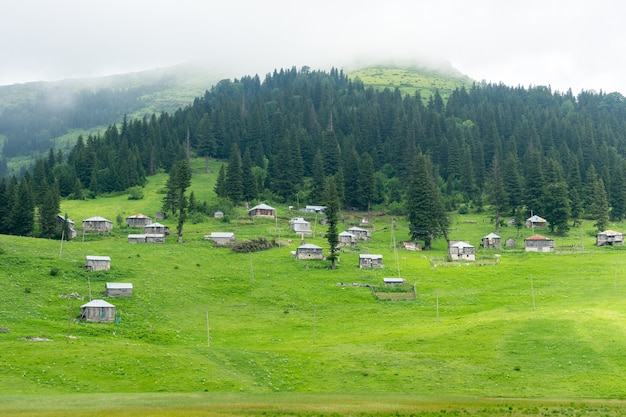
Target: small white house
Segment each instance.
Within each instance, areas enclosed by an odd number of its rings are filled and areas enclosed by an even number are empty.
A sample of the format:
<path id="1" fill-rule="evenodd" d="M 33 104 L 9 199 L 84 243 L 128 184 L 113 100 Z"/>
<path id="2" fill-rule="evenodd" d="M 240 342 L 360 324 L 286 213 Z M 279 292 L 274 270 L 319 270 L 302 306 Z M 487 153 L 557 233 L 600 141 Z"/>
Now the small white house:
<path id="1" fill-rule="evenodd" d="M 165 234 L 128 234 L 128 243 L 165 243 Z"/>
<path id="2" fill-rule="evenodd" d="M 91 322 L 111 322 L 115 321 L 115 315 L 116 313 L 115 306 L 105 301 L 100 299 L 96 299 L 89 302 L 81 306 L 81 319 Z"/>
<path id="3" fill-rule="evenodd" d="M 111 259 L 107 256 L 86 256 L 85 268 L 91 271 L 110 270 L 110 265 Z"/>
<path id="4" fill-rule="evenodd" d="M 276 214 L 276 209 L 266 204 L 260 204 L 248 210 L 248 214 L 252 217 L 275 218 Z"/>
<path id="5" fill-rule="evenodd" d="M 460 241 L 454 243 L 450 245 L 449 250 L 449 254 L 452 260 L 458 260 L 475 261 L 475 247 L 466 242 Z"/>
<path id="6" fill-rule="evenodd" d="M 132 283 L 126 283 L 106 282 L 105 292 L 107 297 L 131 297 L 133 294 L 133 287 Z"/>
<path id="7" fill-rule="evenodd" d="M 326 206 L 316 205 L 306 205 L 305 208 L 299 209 L 307 213 L 323 213 L 326 208 Z"/>
<path id="8" fill-rule="evenodd" d="M 382 260 L 383 256 L 379 254 L 359 254 L 359 268 L 382 268 L 383 266 Z"/>
<path id="9" fill-rule="evenodd" d="M 313 244 L 304 244 L 296 249 L 296 259 L 300 260 L 303 259 L 317 259 L 322 260 L 324 259 L 323 252 L 323 248 Z"/>
<path id="10" fill-rule="evenodd" d="M 543 228 L 547 226 L 547 222 L 546 219 L 536 215 L 532 216 L 526 220 L 525 224 L 527 228 Z"/>
<path id="11" fill-rule="evenodd" d="M 294 218 L 290 220 L 290 229 L 296 233 L 299 234 L 312 234 L 311 226 L 310 222 L 307 221 L 303 218 Z"/>
<path id="12" fill-rule="evenodd" d="M 211 232 L 211 235 L 205 235 L 203 239 L 212 241 L 214 245 L 219 246 L 226 246 L 231 243 L 235 242 L 235 237 L 233 232 Z"/>

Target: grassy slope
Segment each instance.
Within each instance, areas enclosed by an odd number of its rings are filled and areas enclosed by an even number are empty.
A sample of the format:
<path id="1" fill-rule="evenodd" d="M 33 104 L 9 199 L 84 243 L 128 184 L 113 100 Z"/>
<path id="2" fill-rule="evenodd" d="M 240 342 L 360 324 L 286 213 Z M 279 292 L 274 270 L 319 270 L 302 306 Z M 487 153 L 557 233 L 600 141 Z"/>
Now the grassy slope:
<path id="1" fill-rule="evenodd" d="M 585 244 L 586 253 L 531 254 L 516 250 L 502 251 L 499 265 L 476 265 L 493 260 L 493 253 L 479 250 L 480 263 L 433 268 L 429 258 L 444 258 L 444 242 L 437 241 L 433 252 L 398 253 L 399 273 L 417 287 L 418 300 L 398 303 L 376 301 L 367 288 L 337 285 L 341 283 L 379 284 L 383 277 L 398 274 L 390 241 L 405 239 L 407 227 L 401 219 L 393 237 L 389 218 L 374 217 L 373 241 L 361 244 L 359 250 L 343 253 L 337 271 L 328 270 L 325 262 L 296 262 L 288 253 L 296 247 L 297 238 L 288 232 L 287 220 L 267 221 L 223 223 L 213 219 L 185 227 L 186 244 L 177 244 L 172 236 L 165 245 L 128 245 L 125 229 L 108 236 L 88 236 L 60 245 L 58 241 L 0 236 L 0 269 L 4 285 L 0 286 L 0 326 L 11 330 L 0 334 L 0 391 L 5 395 L 29 394 L 182 392 L 243 393 L 393 393 L 401 395 L 539 398 L 623 398 L 624 343 L 626 306 L 622 302 L 625 286 L 622 248 L 595 249 L 592 235 L 585 229 L 573 229 L 570 239 L 556 239 L 558 245 Z M 112 219 L 140 212 L 152 214 L 159 209 L 161 195 L 154 193 L 165 184 L 165 174 L 151 179 L 142 201 L 128 201 L 126 196 L 63 202 L 63 208 L 75 221 L 98 214 Z M 132 282 L 136 290 L 133 298 L 112 300 L 122 321 L 116 325 L 75 322 L 82 301 L 58 297 L 73 292 L 100 297 L 108 281 Z M 295 243 L 250 256 L 212 247 L 200 238 L 211 231 L 234 231 L 239 238 L 266 236 Z M 476 214 L 455 217 L 451 237 L 475 243 L 493 229 Z M 213 162 L 211 175 L 201 173 L 202 161 L 196 161 L 192 187 L 202 200 L 210 194 L 218 164 Z M 96 254 L 112 256 L 112 271 L 89 274 L 83 270 L 84 256 Z M 358 270 L 358 252 L 382 253 L 386 269 L 372 271 Z M 505 228 L 500 234 L 505 238 L 517 235 L 515 230 Z M 209 317 L 211 346 L 207 347 L 206 313 Z M 51 342 L 26 342 L 29 337 L 48 338 Z M 279 216 L 289 218 L 286 207 L 279 207 Z M 307 240 L 325 247 L 323 238 Z M 175 229 L 175 220 L 164 221 Z"/>

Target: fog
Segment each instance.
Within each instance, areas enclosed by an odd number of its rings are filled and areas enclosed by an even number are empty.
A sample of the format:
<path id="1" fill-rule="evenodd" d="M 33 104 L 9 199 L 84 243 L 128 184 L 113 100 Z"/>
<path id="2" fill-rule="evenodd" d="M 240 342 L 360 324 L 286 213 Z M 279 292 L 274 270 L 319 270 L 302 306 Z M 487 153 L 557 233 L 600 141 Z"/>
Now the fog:
<path id="1" fill-rule="evenodd" d="M 20 0 L 4 7 L 0 16 L 0 85 L 45 80 L 92 77 L 166 67 L 190 61 L 208 63 L 215 73 L 227 77 L 268 73 L 275 69 L 308 66 L 314 69 L 342 68 L 346 70 L 382 63 L 445 67 L 450 66 L 478 81 L 501 82 L 511 86 L 548 85 L 555 90 L 597 90 L 626 92 L 626 57 L 621 52 L 626 36 L 621 19 L 626 11 L 626 4 L 618 1 L 542 1 L 506 2 L 493 0 L 333 1 L 296 2 L 283 0 L 223 2 L 187 0 L 168 1 L 160 0 L 58 0 L 53 2 L 41 0 Z"/>

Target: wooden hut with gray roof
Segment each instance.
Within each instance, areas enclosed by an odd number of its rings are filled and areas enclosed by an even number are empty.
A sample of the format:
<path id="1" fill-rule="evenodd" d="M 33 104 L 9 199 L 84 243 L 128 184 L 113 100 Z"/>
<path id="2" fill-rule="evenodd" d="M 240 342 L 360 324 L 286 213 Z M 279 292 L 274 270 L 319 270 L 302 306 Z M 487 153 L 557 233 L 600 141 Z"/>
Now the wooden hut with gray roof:
<path id="1" fill-rule="evenodd" d="M 501 237 L 497 235 L 494 233 L 489 233 L 488 235 L 484 236 L 481 240 L 481 247 L 488 249 L 500 249 L 501 245 Z"/>
<path id="2" fill-rule="evenodd" d="M 156 222 L 144 226 L 143 231 L 144 234 L 158 234 L 169 235 L 170 232 L 168 227 L 160 223 Z"/>
<path id="3" fill-rule="evenodd" d="M 86 256 L 85 264 L 85 268 L 91 271 L 110 270 L 110 266 L 111 260 L 109 256 Z"/>
<path id="4" fill-rule="evenodd" d="M 323 252 L 323 248 L 313 244 L 305 244 L 300 246 L 296 250 L 296 259 L 300 260 L 305 259 L 317 259 L 322 260 L 324 259 Z"/>
<path id="5" fill-rule="evenodd" d="M 359 268 L 383 268 L 383 264 L 382 261 L 383 257 L 381 254 L 359 254 Z"/>
<path id="6" fill-rule="evenodd" d="M 554 244 L 554 240 L 547 237 L 540 235 L 536 234 L 529 237 L 524 240 L 525 250 L 527 252 L 554 252 L 555 248 Z"/>
<path id="7" fill-rule="evenodd" d="M 82 225 L 83 223 L 83 230 L 87 231 L 88 230 L 102 232 L 110 232 L 113 227 L 113 223 L 109 220 L 100 216 L 96 216 L 83 220 Z"/>
<path id="8" fill-rule="evenodd" d="M 596 235 L 596 246 L 603 246 L 624 245 L 624 237 L 623 233 L 611 230 L 606 230 L 601 232 Z"/>
<path id="9" fill-rule="evenodd" d="M 252 217 L 271 218 L 275 218 L 276 214 L 276 209 L 266 204 L 260 204 L 255 206 L 248 211 L 248 214 Z"/>
<path id="10" fill-rule="evenodd" d="M 475 247 L 467 242 L 459 241 L 450 244 L 449 249 L 449 254 L 452 260 L 459 260 L 474 261 L 476 260 L 475 253 Z"/>
<path id="11" fill-rule="evenodd" d="M 140 213 L 133 215 L 126 218 L 126 225 L 129 227 L 138 228 L 142 228 L 152 223 L 152 219 L 150 217 Z"/>
<path id="12" fill-rule="evenodd" d="M 91 322 L 111 322 L 115 321 L 116 310 L 114 305 L 100 299 L 95 299 L 81 306 L 81 319 Z"/>

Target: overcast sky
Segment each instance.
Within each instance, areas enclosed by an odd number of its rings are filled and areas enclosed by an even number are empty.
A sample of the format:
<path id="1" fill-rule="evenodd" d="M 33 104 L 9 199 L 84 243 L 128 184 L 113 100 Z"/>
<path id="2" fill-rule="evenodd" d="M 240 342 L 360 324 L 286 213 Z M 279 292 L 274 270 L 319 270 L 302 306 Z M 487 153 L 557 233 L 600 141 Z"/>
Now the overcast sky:
<path id="1" fill-rule="evenodd" d="M 398 64 L 447 61 L 456 69 L 478 81 L 502 82 L 510 86 L 550 85 L 553 90 L 589 90 L 618 91 L 626 95 L 626 24 L 626 2 L 603 0 L 588 1 L 568 0 L 307 0 L 233 0 L 0 0 L 0 85 L 32 81 L 87 77 L 130 72 L 168 66 L 194 60 L 207 60 L 219 74 L 229 78 L 258 74 L 262 77 L 276 68 L 308 67 L 325 70 L 334 67 L 349 70 L 364 64 L 394 62 Z"/>

